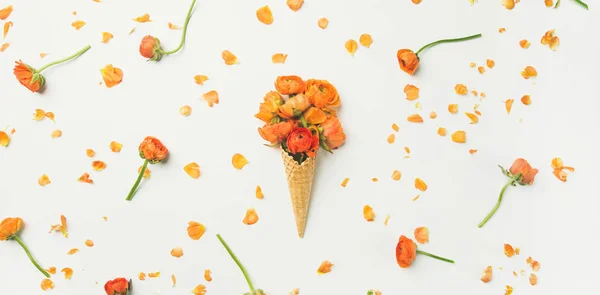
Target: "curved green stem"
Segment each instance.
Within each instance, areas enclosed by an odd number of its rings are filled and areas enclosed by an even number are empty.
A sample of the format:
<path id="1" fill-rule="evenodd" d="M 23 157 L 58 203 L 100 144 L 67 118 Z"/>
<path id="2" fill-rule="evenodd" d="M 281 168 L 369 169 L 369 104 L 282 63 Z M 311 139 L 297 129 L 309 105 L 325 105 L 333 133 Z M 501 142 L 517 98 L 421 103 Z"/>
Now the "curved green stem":
<path id="1" fill-rule="evenodd" d="M 194 5 L 195 5 L 196 1 L 197 0 L 193 0 L 184 23 L 180 45 L 175 49 L 170 51 L 163 51 L 162 54 L 169 55 L 178 52 L 183 46 L 185 42 L 187 28 L 190 20 Z"/>
<path id="2" fill-rule="evenodd" d="M 306 128 L 308 127 L 306 120 L 303 114 L 300 116 L 301 122 L 303 127 Z"/>
<path id="3" fill-rule="evenodd" d="M 133 186 L 129 193 L 128 197 L 126 199 L 127 201 L 131 201 L 142 178 L 149 162 L 148 160 L 145 160 L 141 170 L 136 181 Z"/>
<path id="4" fill-rule="evenodd" d="M 82 49 L 74 54 L 70 56 L 63 59 L 52 62 L 44 66 L 38 70 L 36 71 L 39 73 L 48 68 L 57 64 L 59 64 L 68 61 L 77 57 L 81 55 L 91 48 L 91 47 L 92 46 L 88 45 Z"/>
<path id="5" fill-rule="evenodd" d="M 454 261 L 450 259 L 449 259 L 439 256 L 423 251 L 419 250 L 417 250 L 417 254 L 419 254 L 434 258 L 436 259 L 450 263 L 454 263 Z"/>
<path id="6" fill-rule="evenodd" d="M 50 276 L 35 260 L 27 247 L 20 238 L 16 235 L 15 234 L 12 238 L 23 248 L 30 260 L 39 271 L 43 273 L 42 274 L 48 278 L 50 278 Z"/>
<path id="7" fill-rule="evenodd" d="M 416 52 L 417 57 L 423 50 L 424 50 L 430 47 L 432 47 L 439 44 L 445 43 L 449 43 L 465 41 L 482 37 L 482 34 L 475 34 L 477 35 L 473 35 L 465 37 L 460 38 L 448 39 L 444 39 L 433 42 L 428 44 L 424 46 Z"/>
<path id="8" fill-rule="evenodd" d="M 557 1 L 554 7 L 555 9 L 559 7 L 561 3 L 561 0 L 557 0 Z"/>
<path id="9" fill-rule="evenodd" d="M 251 290 L 251 294 L 255 294 L 255 290 L 249 277 L 245 268 L 244 267 L 232 251 L 227 244 L 220 235 L 221 234 L 217 234 L 216 236 L 232 258 L 235 262 L 242 272 Z"/>
<path id="10" fill-rule="evenodd" d="M 580 0 L 573 0 L 579 4 L 587 10 L 589 10 L 589 8 L 587 4 Z"/>
<path id="11" fill-rule="evenodd" d="M 508 186 L 513 184 L 515 182 L 515 178 L 511 177 L 509 181 L 504 185 L 500 193 L 498 200 L 496 204 L 490 212 L 484 219 L 483 221 L 479 223 L 478 227 L 480 228 L 484 226 L 487 222 L 495 213 L 498 209 L 502 201 L 503 197 L 503 195 Z"/>

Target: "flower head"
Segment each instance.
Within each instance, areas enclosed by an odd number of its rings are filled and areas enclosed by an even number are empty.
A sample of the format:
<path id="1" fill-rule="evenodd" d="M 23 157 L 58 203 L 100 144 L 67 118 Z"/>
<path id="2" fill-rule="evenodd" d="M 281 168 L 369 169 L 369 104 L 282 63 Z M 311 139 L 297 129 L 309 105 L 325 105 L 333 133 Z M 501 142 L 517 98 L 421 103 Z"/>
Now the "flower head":
<path id="1" fill-rule="evenodd" d="M 5 241 L 10 239 L 19 231 L 23 224 L 23 220 L 22 219 L 17 217 L 18 218 L 7 218 L 3 220 L 0 224 L 0 241 Z"/>
<path id="2" fill-rule="evenodd" d="M 305 88 L 305 83 L 301 77 L 296 76 L 292 75 L 293 76 L 280 76 L 276 79 L 275 83 L 275 87 L 278 92 L 284 95 L 288 95 L 302 93 Z"/>
<path id="3" fill-rule="evenodd" d="M 273 119 L 277 117 L 277 112 L 280 106 L 284 103 L 283 99 L 279 93 L 275 91 L 271 91 L 266 94 L 264 98 L 264 102 L 260 104 L 259 111 L 255 116 L 257 118 L 261 120 L 266 123 L 270 123 Z"/>
<path id="4" fill-rule="evenodd" d="M 322 130 L 322 134 L 325 139 L 325 143 L 329 149 L 335 149 L 344 144 L 346 136 L 339 120 L 336 116 L 331 116 L 323 122 L 321 126 Z"/>
<path id="5" fill-rule="evenodd" d="M 288 149 L 292 154 L 305 153 L 309 156 L 314 156 L 319 146 L 319 141 L 318 137 L 314 135 L 310 129 L 301 127 L 295 129 L 291 131 L 287 138 L 287 145 Z"/>
<path id="6" fill-rule="evenodd" d="M 272 144 L 278 143 L 286 139 L 292 130 L 295 126 L 295 123 L 291 121 L 287 121 L 279 123 L 270 125 L 266 125 L 261 128 L 258 128 L 258 131 L 262 138 L 268 141 Z"/>
<path id="7" fill-rule="evenodd" d="M 297 94 L 286 101 L 283 105 L 278 108 L 278 115 L 283 118 L 287 119 L 301 115 L 310 105 L 309 101 L 304 94 Z"/>
<path id="8" fill-rule="evenodd" d="M 412 76 L 417 69 L 419 65 L 419 58 L 412 50 L 408 49 L 400 49 L 402 50 L 398 50 L 397 55 L 398 62 L 401 69 L 402 70 Z"/>
<path id="9" fill-rule="evenodd" d="M 396 258 L 398 265 L 402 268 L 407 268 L 411 266 L 412 262 L 416 259 L 417 251 L 417 247 L 415 243 L 410 239 L 403 235 L 399 239 L 399 241 L 396 247 Z"/>
<path id="10" fill-rule="evenodd" d="M 152 61 L 159 61 L 162 57 L 161 43 L 159 39 L 149 35 L 146 35 L 142 40 L 139 49 L 140 53 L 143 57 L 147 58 Z"/>
<path id="11" fill-rule="evenodd" d="M 324 107 L 334 108 L 340 106 L 341 103 L 339 95 L 337 90 L 332 84 L 325 80 L 316 80 L 312 79 L 306 81 L 306 90 L 305 94 L 308 98 L 312 104 L 318 108 L 326 108 Z"/>
<path id="12" fill-rule="evenodd" d="M 45 78 L 35 70 L 35 69 L 19 60 L 14 67 L 13 72 L 15 76 L 21 84 L 33 92 L 37 92 L 44 86 L 45 82 Z"/>
<path id="13" fill-rule="evenodd" d="M 539 171 L 531 166 L 526 160 L 522 158 L 517 158 L 514 162 L 509 170 L 509 172 L 513 175 L 521 174 L 521 177 L 519 181 L 521 185 L 529 185 L 533 184 L 535 177 Z"/>
<path id="14" fill-rule="evenodd" d="M 168 153 L 168 149 L 164 146 L 160 140 L 151 136 L 147 136 L 139 146 L 139 153 L 142 158 L 149 161 L 151 164 L 155 164 L 161 161 L 166 157 Z"/>
<path id="15" fill-rule="evenodd" d="M 104 288 L 107 294 L 108 295 L 127 295 L 130 293 L 131 289 L 131 280 L 128 281 L 127 279 L 123 278 L 116 278 L 116 279 L 106 282 Z"/>

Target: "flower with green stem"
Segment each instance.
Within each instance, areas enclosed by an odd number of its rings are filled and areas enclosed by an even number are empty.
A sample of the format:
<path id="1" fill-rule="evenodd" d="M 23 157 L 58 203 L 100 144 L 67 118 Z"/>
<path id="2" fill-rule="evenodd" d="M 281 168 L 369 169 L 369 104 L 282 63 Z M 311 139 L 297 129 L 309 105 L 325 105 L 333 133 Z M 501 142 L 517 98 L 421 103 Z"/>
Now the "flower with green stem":
<path id="1" fill-rule="evenodd" d="M 139 185 L 147 168 L 148 164 L 155 164 L 159 163 L 164 160 L 167 156 L 169 152 L 167 148 L 160 140 L 156 138 L 151 136 L 147 136 L 140 145 L 138 149 L 140 157 L 144 159 L 144 163 L 142 167 L 139 172 L 138 178 L 131 189 L 126 199 L 127 201 L 131 201 L 134 196 Z"/>
<path id="2" fill-rule="evenodd" d="M 419 49 L 416 53 L 409 49 L 401 49 L 397 51 L 397 57 L 401 70 L 402 70 L 412 76 L 417 69 L 420 61 L 419 54 L 425 50 L 436 45 L 444 43 L 452 43 L 466 41 L 482 37 L 482 34 L 477 34 L 465 37 L 448 39 L 442 39 L 425 45 Z"/>
<path id="3" fill-rule="evenodd" d="M 163 55 L 168 55 L 173 54 L 179 51 L 183 46 L 185 42 L 186 34 L 188 26 L 191 16 L 196 0 L 193 0 L 191 5 L 189 9 L 183 26 L 181 40 L 179 45 L 175 50 L 166 51 L 161 48 L 161 43 L 159 39 L 150 35 L 146 35 L 142 40 L 139 49 L 140 54 L 151 61 L 160 61 Z"/>
<path id="4" fill-rule="evenodd" d="M 247 272 L 247 271 L 232 251 L 231 249 L 221 236 L 222 235 L 218 234 L 216 236 L 227 251 L 231 257 L 237 265 L 243 274 L 250 289 L 250 292 L 244 293 L 244 295 L 265 295 L 264 291 L 261 289 L 255 289 Z"/>
<path id="5" fill-rule="evenodd" d="M 88 45 L 76 53 L 75 53 L 67 57 L 50 63 L 44 66 L 39 69 L 36 69 L 27 64 L 26 64 L 21 61 L 16 61 L 16 64 L 13 70 L 15 76 L 21 84 L 33 92 L 38 92 L 44 87 L 46 79 L 41 74 L 41 72 L 53 66 L 58 64 L 63 63 L 76 58 L 83 54 L 92 47 Z"/>
<path id="6" fill-rule="evenodd" d="M 436 255 L 430 253 L 425 251 L 418 250 L 416 243 L 412 240 L 403 235 L 399 239 L 396 248 L 396 258 L 398 265 L 402 268 L 409 268 L 412 264 L 412 263 L 416 258 L 418 254 L 430 257 L 435 259 L 453 264 L 455 262 L 453 260 Z"/>
<path id="7" fill-rule="evenodd" d="M 589 8 L 587 4 L 580 0 L 573 0 L 587 10 L 589 10 Z M 556 4 L 555 4 L 554 8 L 558 8 L 560 6 L 561 2 L 561 0 L 557 0 Z"/>
<path id="8" fill-rule="evenodd" d="M 16 217 L 18 218 L 7 218 L 3 220 L 0 224 L 0 241 L 15 240 L 23 249 L 30 260 L 34 265 L 45 277 L 49 278 L 50 276 L 47 271 L 42 268 L 33 257 L 30 251 L 18 235 L 17 235 L 21 228 L 23 224 L 23 219 Z"/>

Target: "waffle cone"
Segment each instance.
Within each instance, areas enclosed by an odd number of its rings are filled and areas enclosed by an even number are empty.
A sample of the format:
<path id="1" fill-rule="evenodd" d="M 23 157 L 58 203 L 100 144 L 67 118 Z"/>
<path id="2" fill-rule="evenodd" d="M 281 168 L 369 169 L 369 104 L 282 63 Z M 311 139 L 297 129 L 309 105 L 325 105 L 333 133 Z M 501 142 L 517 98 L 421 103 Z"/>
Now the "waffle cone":
<path id="1" fill-rule="evenodd" d="M 301 164 L 296 161 L 282 149 L 281 151 L 287 178 L 290 195 L 298 234 L 301 239 L 304 235 L 305 229 L 310 201 L 312 184 L 316 165 L 316 157 L 310 157 Z"/>

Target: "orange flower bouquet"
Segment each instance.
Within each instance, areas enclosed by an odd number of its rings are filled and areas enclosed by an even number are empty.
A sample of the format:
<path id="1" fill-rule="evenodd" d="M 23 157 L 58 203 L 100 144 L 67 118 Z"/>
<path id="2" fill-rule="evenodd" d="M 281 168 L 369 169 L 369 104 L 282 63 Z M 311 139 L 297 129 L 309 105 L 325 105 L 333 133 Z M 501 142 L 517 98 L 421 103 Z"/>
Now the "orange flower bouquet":
<path id="1" fill-rule="evenodd" d="M 15 240 L 23 249 L 27 255 L 30 260 L 34 265 L 45 277 L 49 278 L 50 276 L 44 268 L 39 265 L 33 257 L 28 248 L 20 238 L 18 235 L 18 233 L 23 225 L 23 219 L 16 217 L 18 218 L 7 218 L 3 220 L 0 224 L 0 241 Z"/>
<path id="2" fill-rule="evenodd" d="M 320 147 L 329 152 L 344 144 L 346 137 L 335 110 L 340 104 L 340 97 L 335 87 L 327 81 L 310 79 L 306 81 L 297 76 L 279 76 L 275 82 L 276 91 L 270 91 L 266 95 L 255 116 L 266 124 L 258 130 L 260 136 L 272 145 L 280 147 L 285 167 L 297 227 L 298 235 L 302 238 L 304 234 L 316 161 L 317 152 Z"/>

